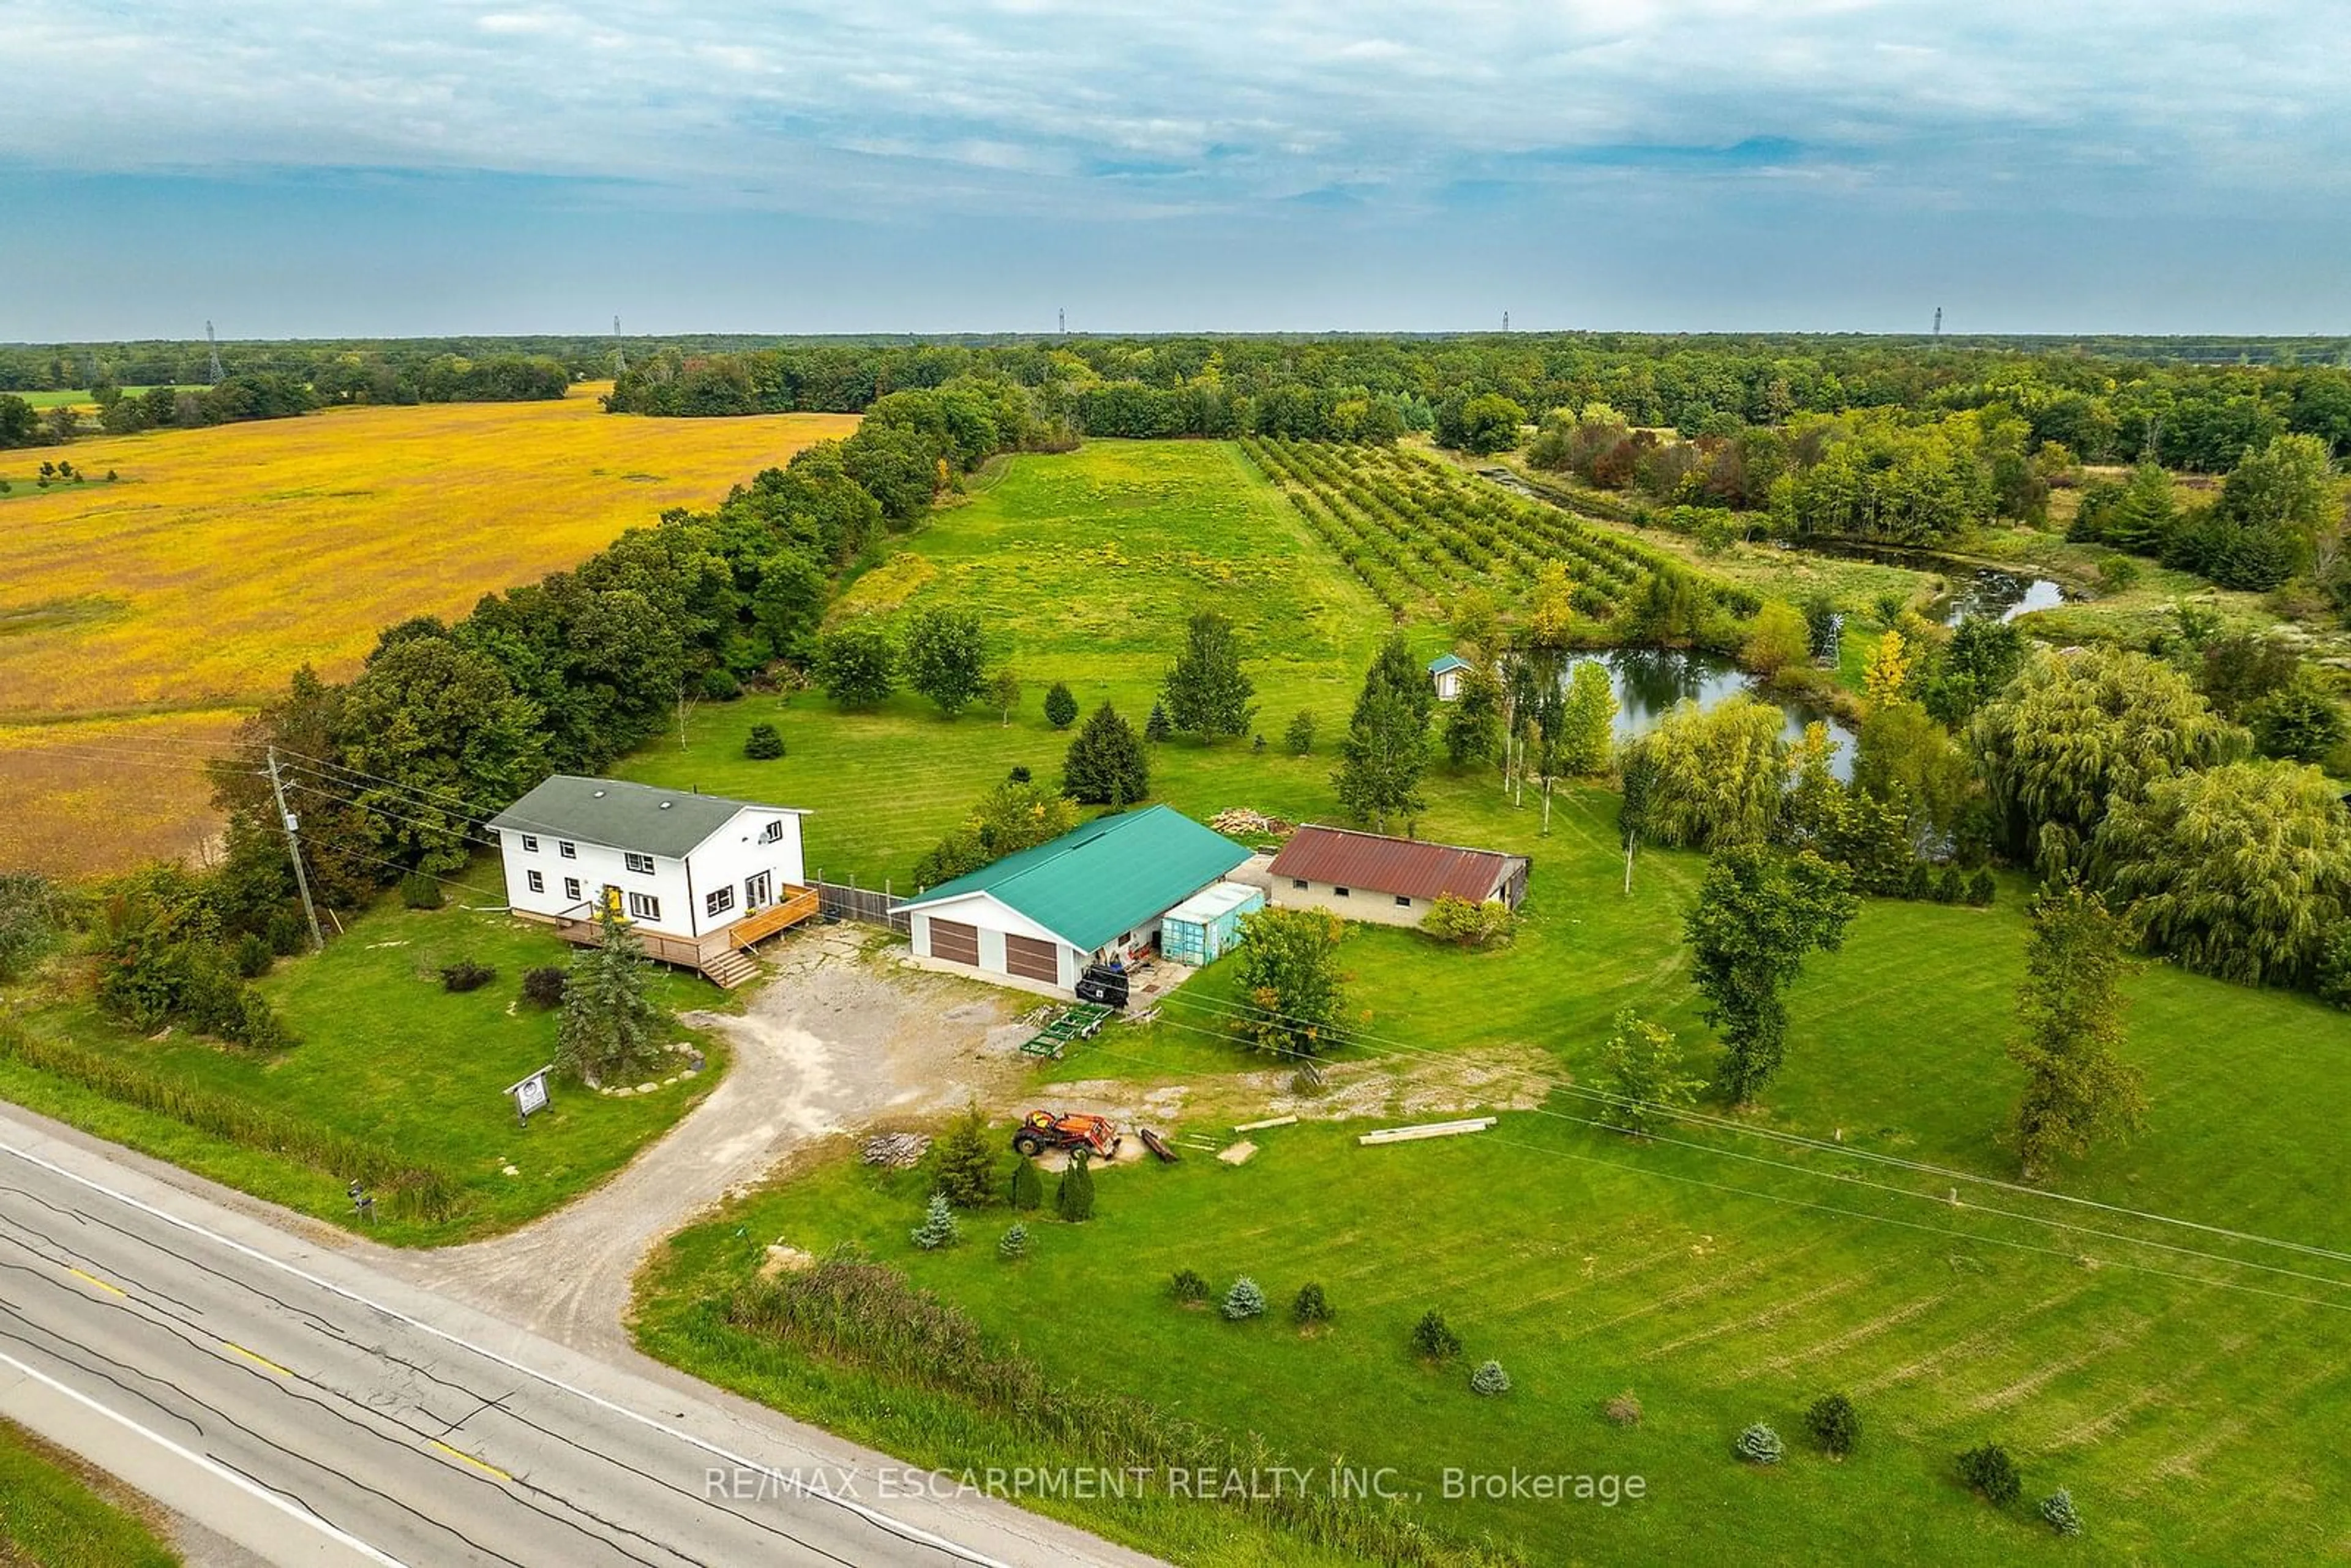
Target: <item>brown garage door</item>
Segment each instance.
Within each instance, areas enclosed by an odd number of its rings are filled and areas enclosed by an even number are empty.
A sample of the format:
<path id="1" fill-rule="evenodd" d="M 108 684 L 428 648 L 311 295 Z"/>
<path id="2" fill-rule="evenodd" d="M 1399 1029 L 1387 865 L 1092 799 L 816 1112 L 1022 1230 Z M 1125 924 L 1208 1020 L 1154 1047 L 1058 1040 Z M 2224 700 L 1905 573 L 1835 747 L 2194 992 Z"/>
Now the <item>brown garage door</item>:
<path id="1" fill-rule="evenodd" d="M 1052 942 L 1007 934 L 1006 940 L 1008 972 L 1013 976 L 1058 984 L 1060 979 L 1058 946 Z"/>
<path id="2" fill-rule="evenodd" d="M 933 918 L 928 921 L 930 954 L 935 958 L 977 967 L 978 963 L 978 936 L 977 926 L 967 924 Z"/>

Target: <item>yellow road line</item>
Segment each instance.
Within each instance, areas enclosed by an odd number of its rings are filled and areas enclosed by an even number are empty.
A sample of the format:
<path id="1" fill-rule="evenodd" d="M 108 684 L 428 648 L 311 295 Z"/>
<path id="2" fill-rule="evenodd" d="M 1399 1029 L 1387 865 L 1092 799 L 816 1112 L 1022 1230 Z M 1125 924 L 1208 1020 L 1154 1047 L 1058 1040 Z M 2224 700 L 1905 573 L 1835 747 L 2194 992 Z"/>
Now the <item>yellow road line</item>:
<path id="1" fill-rule="evenodd" d="M 436 1439 L 431 1441 L 432 1447 L 462 1462 L 501 1480 L 510 1481 L 514 1479 L 507 1472 Z"/>
<path id="2" fill-rule="evenodd" d="M 291 1380 L 295 1375 L 281 1365 L 232 1342 L 221 1342 L 225 1349 L 277 1375 Z"/>
<path id="3" fill-rule="evenodd" d="M 68 1272 L 89 1284 L 119 1298 L 127 1298 L 126 1291 L 108 1281 L 76 1267 L 68 1266 Z"/>

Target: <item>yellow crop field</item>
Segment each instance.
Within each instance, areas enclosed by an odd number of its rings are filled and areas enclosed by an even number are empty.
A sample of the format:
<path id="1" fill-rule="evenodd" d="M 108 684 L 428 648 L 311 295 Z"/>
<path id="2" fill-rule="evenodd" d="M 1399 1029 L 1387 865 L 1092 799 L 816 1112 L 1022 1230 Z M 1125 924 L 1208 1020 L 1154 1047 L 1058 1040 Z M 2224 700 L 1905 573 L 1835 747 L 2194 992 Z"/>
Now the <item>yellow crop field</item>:
<path id="1" fill-rule="evenodd" d="M 854 415 L 799 415 L 663 421 L 602 415 L 588 387 L 558 402 L 341 409 L 302 418 L 84 441 L 64 450 L 0 455 L 13 493 L 0 498 L 0 865 L 78 873 L 120 869 L 157 852 L 185 853 L 210 831 L 203 785 L 193 767 L 168 759 L 202 752 L 306 662 L 332 677 L 355 670 L 382 626 L 414 614 L 462 615 L 483 594 L 569 566 L 670 506 L 710 506 L 733 484 L 813 443 L 853 431 Z M 59 455 L 99 480 L 37 490 L 33 470 Z"/>

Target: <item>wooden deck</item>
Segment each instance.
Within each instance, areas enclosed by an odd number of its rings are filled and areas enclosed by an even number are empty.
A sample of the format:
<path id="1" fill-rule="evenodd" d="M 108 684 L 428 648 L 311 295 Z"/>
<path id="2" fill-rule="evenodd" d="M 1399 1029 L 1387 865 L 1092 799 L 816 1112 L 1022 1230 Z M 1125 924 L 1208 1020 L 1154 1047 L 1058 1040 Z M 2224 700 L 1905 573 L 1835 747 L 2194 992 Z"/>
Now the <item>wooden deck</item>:
<path id="1" fill-rule="evenodd" d="M 728 989 L 743 983 L 756 971 L 738 956 L 763 940 L 820 915 L 820 896 L 814 888 L 786 885 L 778 901 L 716 932 L 693 939 L 642 929 L 635 931 L 648 957 L 701 973 Z M 576 946 L 593 946 L 601 942 L 601 925 L 590 915 L 558 918 L 557 934 Z"/>

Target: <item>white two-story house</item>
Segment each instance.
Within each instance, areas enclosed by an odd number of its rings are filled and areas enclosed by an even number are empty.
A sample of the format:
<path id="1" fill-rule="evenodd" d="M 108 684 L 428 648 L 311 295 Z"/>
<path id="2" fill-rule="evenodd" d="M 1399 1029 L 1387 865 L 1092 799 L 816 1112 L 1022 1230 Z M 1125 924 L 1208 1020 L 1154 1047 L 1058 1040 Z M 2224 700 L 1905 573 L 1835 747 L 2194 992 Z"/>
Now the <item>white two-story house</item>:
<path id="1" fill-rule="evenodd" d="M 607 904 L 627 922 L 651 956 L 699 970 L 726 987 L 738 984 L 757 971 L 743 951 L 758 940 L 817 913 L 817 894 L 805 886 L 799 810 L 610 779 L 559 775 L 548 779 L 491 821 L 501 852 L 509 908 L 518 916 L 552 923 L 569 941 L 598 941 L 600 909 Z"/>

